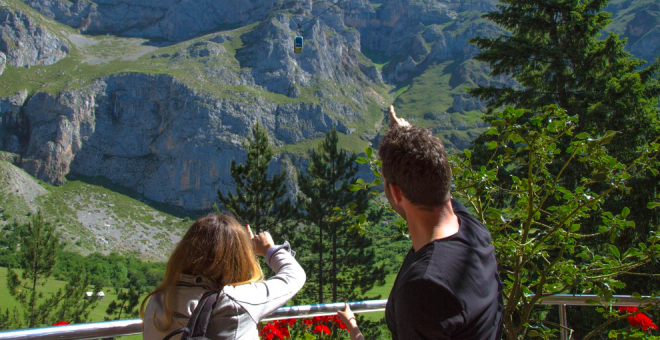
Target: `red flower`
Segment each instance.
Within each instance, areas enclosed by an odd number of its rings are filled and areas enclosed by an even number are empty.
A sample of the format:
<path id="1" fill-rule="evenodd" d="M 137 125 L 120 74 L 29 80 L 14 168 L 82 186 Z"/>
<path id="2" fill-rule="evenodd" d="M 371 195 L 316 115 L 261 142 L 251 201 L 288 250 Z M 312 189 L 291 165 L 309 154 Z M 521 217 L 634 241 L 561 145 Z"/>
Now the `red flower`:
<path id="1" fill-rule="evenodd" d="M 59 322 L 58 322 L 54 324 L 53 325 L 53 326 L 57 326 L 70 325 L 70 323 L 65 321 L 61 321 Z"/>
<path id="2" fill-rule="evenodd" d="M 630 325 L 634 327 L 640 327 L 641 329 L 646 331 L 650 329 L 658 329 L 657 325 L 653 323 L 651 319 L 646 315 L 642 313 L 641 313 L 636 314 L 636 315 L 628 317 L 627 320 L 628 320 Z"/>
<path id="3" fill-rule="evenodd" d="M 618 307 L 619 311 L 621 312 L 632 313 L 638 311 L 638 308 L 636 307 Z"/>
<path id="4" fill-rule="evenodd" d="M 323 319 L 321 317 L 317 316 L 316 316 L 312 318 L 312 322 L 316 324 L 319 323 L 323 322 Z"/>
<path id="5" fill-rule="evenodd" d="M 311 325 L 313 322 L 313 320 L 311 319 L 304 319 L 303 323 L 306 325 Z"/>
<path id="6" fill-rule="evenodd" d="M 646 331 L 650 329 L 658 329 L 658 326 L 652 322 L 652 320 L 646 315 L 642 313 L 636 313 L 636 314 L 629 316 L 626 318 L 629 323 L 631 327 L 638 327 Z M 627 313 L 633 313 L 638 311 L 638 307 L 618 307 L 619 311 Z"/>
<path id="7" fill-rule="evenodd" d="M 347 329 L 347 326 L 342 322 L 340 317 L 338 315 L 334 315 L 332 319 L 332 322 L 341 329 Z"/>
<path id="8" fill-rule="evenodd" d="M 287 328 L 285 333 L 280 326 L 275 323 L 271 324 L 266 324 L 259 334 L 261 338 L 262 337 L 268 340 L 276 339 L 283 340 L 285 334 L 287 338 L 289 337 Z"/>
<path id="9" fill-rule="evenodd" d="M 288 327 L 282 327 L 284 328 L 280 328 L 280 330 L 282 337 L 286 339 L 290 338 L 290 333 Z"/>
<path id="10" fill-rule="evenodd" d="M 328 327 L 324 325 L 320 325 L 320 324 L 314 328 L 313 333 L 320 333 L 318 334 L 324 333 L 330 335 L 328 334 L 332 334 L 331 333 Z"/>

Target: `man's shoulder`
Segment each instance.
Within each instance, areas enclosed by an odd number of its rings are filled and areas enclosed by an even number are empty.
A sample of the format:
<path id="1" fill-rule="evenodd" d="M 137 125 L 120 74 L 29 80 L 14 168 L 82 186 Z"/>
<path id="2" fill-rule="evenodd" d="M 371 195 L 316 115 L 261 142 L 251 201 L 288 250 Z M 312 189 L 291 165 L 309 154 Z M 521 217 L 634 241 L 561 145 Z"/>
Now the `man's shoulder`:
<path id="1" fill-rule="evenodd" d="M 470 241 L 467 243 L 477 243 L 473 245 L 485 246 L 489 246 L 491 242 L 491 236 L 487 227 L 477 219 L 469 213 L 466 207 L 453 199 L 452 200 L 452 208 L 455 215 L 459 218 L 461 231 L 458 233 L 463 237 Z"/>
<path id="2" fill-rule="evenodd" d="M 429 256 L 425 257 L 424 261 L 420 261 L 413 265 L 403 278 L 399 289 L 403 291 L 422 292 L 427 292 L 431 291 L 436 292 L 447 292 L 451 291 L 446 286 L 444 278 L 445 273 L 435 268 L 434 264 L 437 260 L 434 261 L 433 256 Z"/>
<path id="3" fill-rule="evenodd" d="M 476 219 L 475 217 L 471 215 L 467 208 L 459 202 L 453 199 L 451 199 L 452 209 L 455 215 L 456 215 L 463 218 L 463 219 L 467 219 L 470 224 L 475 224 L 483 227 L 483 224 Z"/>
<path id="4" fill-rule="evenodd" d="M 396 301 L 404 304 L 408 306 L 422 306 L 426 305 L 433 306 L 443 305 L 446 308 L 451 308 L 456 313 L 462 309 L 462 305 L 459 299 L 453 291 L 445 284 L 441 278 L 433 275 L 426 275 L 413 278 L 403 283 L 399 288 Z"/>

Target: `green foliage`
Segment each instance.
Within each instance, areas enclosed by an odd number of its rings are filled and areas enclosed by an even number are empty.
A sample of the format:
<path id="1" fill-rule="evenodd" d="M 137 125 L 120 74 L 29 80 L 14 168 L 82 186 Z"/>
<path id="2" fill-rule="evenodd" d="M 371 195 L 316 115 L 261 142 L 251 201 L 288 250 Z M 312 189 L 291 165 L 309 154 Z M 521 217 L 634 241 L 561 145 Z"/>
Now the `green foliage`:
<path id="1" fill-rule="evenodd" d="M 376 159 L 372 148 L 368 146 L 365 150 L 366 157 L 358 157 L 355 161 L 359 164 L 368 164 L 374 175 L 375 179 L 371 182 L 366 182 L 362 179 L 358 178 L 355 183 L 349 186 L 349 190 L 354 191 L 364 191 L 381 215 L 383 222 L 395 228 L 391 228 L 396 231 L 396 235 L 392 237 L 395 241 L 409 238 L 408 230 L 406 221 L 386 202 L 383 192 L 377 189 L 383 184 L 382 175 L 380 171 L 382 165 L 381 161 Z M 356 229 L 362 235 L 370 232 L 368 227 L 372 224 L 368 220 L 366 214 L 360 214 L 356 215 L 354 211 L 348 209 L 337 212 L 353 217 L 353 223 L 348 226 L 349 230 Z M 384 235 L 374 235 L 382 238 Z"/>
<path id="2" fill-rule="evenodd" d="M 10 313 L 10 309 L 6 309 L 4 313 L 0 311 L 0 330 L 7 330 L 16 328 L 21 327 L 20 315 L 16 307 Z"/>
<path id="3" fill-rule="evenodd" d="M 250 223 L 258 233 L 265 230 L 273 230 L 282 223 L 289 222 L 294 213 L 294 209 L 289 200 L 284 198 L 287 193 L 285 184 L 286 176 L 284 171 L 268 180 L 268 169 L 273 156 L 273 150 L 269 144 L 267 132 L 257 123 L 252 130 L 252 138 L 242 143 L 247 150 L 247 158 L 243 164 L 237 164 L 233 159 L 231 165 L 231 174 L 236 186 L 236 194 L 228 192 L 226 197 L 218 190 L 219 200 L 228 211 L 244 223 Z"/>
<path id="4" fill-rule="evenodd" d="M 105 320 L 121 320 L 123 315 L 124 318 L 134 318 L 139 316 L 138 305 L 140 302 L 140 292 L 132 286 L 127 290 L 123 289 L 119 287 L 114 289 L 118 292 L 117 300 L 113 300 L 108 307 L 106 311 L 107 316 Z"/>
<path id="5" fill-rule="evenodd" d="M 58 254 L 58 262 L 53 273 L 54 277 L 61 280 L 66 280 L 74 275 L 83 268 L 94 281 L 97 281 L 104 286 L 123 287 L 133 287 L 141 293 L 150 292 L 161 282 L 164 276 L 165 267 L 165 263 L 155 262 L 148 262 L 142 261 L 130 255 L 129 256 L 113 253 L 106 255 L 95 253 L 85 256 L 76 253 L 68 252 L 62 252 Z"/>
<path id="6" fill-rule="evenodd" d="M 383 283 L 385 271 L 382 265 L 376 265 L 370 239 L 359 235 L 356 230 L 349 231 L 341 227 L 344 219 L 336 214 L 337 210 L 351 209 L 356 216 L 365 213 L 368 207 L 367 196 L 363 193 L 348 190 L 358 170 L 356 156 L 339 148 L 337 131 L 333 129 L 317 147 L 310 152 L 310 161 L 305 174 L 298 173 L 299 186 L 302 194 L 298 200 L 298 208 L 301 213 L 300 220 L 306 223 L 301 229 L 295 242 L 298 246 L 301 261 L 307 270 L 308 280 L 299 297 L 320 303 L 327 302 L 326 291 L 330 291 L 332 301 L 346 301 L 354 299 L 373 287 L 375 283 Z"/>
<path id="7" fill-rule="evenodd" d="M 30 328 L 52 324 L 60 320 L 69 320 L 73 322 L 83 322 L 87 320 L 91 309 L 96 305 L 96 295 L 88 300 L 83 300 L 84 295 L 91 283 L 90 277 L 80 270 L 73 275 L 67 285 L 48 298 L 41 300 L 40 286 L 44 285 L 51 275 L 55 267 L 56 261 L 56 254 L 59 248 L 58 235 L 50 225 L 45 223 L 41 212 L 33 216 L 31 223 L 21 228 L 20 245 L 17 255 L 17 262 L 23 271 L 21 277 L 14 271 L 9 268 L 7 276 L 7 286 L 11 295 L 19 302 L 23 310 L 22 321 L 15 310 L 10 316 L 9 310 L 1 322 L 8 328 L 19 328 L 24 324 Z M 94 294 L 101 290 L 97 283 Z"/>
<path id="8" fill-rule="evenodd" d="M 20 246 L 20 231 L 21 225 L 14 221 L 4 226 L 0 231 L 0 267 L 18 267 L 17 251 Z"/>
<path id="9" fill-rule="evenodd" d="M 623 195 L 630 193 L 629 182 L 634 178 L 647 175 L 657 169 L 660 150 L 658 139 L 638 149 L 634 160 L 624 164 L 608 154 L 606 147 L 617 135 L 613 130 L 598 138 L 584 132 L 576 134 L 578 118 L 555 106 L 551 106 L 531 116 L 529 111 L 510 107 L 492 116 L 492 127 L 488 133 L 494 137 L 489 157 L 476 165 L 470 150 L 451 159 L 456 188 L 452 194 L 466 201 L 478 219 L 488 227 L 492 235 L 504 288 L 505 306 L 504 316 L 505 336 L 509 339 L 521 339 L 533 336 L 549 338 L 554 331 L 539 313 L 537 304 L 546 296 L 563 293 L 596 294 L 611 302 L 614 292 L 625 288 L 622 277 L 639 273 L 639 268 L 653 262 L 660 254 L 660 234 L 656 231 L 649 231 L 644 242 L 623 248 L 618 247 L 615 242 L 622 232 L 635 226 L 628 207 L 619 205 L 616 211 L 605 210 L 605 201 L 616 193 Z M 577 184 L 569 183 L 573 189 L 568 190 L 566 172 L 573 162 L 588 170 Z M 584 223 L 593 223 L 594 217 L 599 221 L 596 233 L 584 231 Z M 596 336 L 601 329 L 597 328 L 584 339 Z M 567 146 L 558 142 L 565 138 L 570 140 Z M 604 241 L 599 243 L 591 242 L 596 238 Z"/>
<path id="10" fill-rule="evenodd" d="M 657 103 L 660 86 L 658 82 L 660 62 L 642 68 L 646 61 L 635 59 L 625 50 L 626 40 L 614 34 L 603 35 L 603 31 L 610 21 L 610 14 L 602 11 L 608 0 L 569 1 L 565 0 L 542 0 L 538 1 L 506 0 L 500 2 L 500 11 L 489 13 L 484 16 L 510 31 L 510 35 L 471 40 L 482 49 L 476 59 L 490 64 L 493 76 L 507 76 L 516 80 L 521 86 L 503 87 L 481 86 L 468 92 L 487 101 L 489 113 L 496 112 L 505 104 L 532 110 L 524 115 L 524 119 L 537 119 L 536 115 L 543 112 L 546 105 L 557 104 L 571 115 L 579 116 L 580 124 L 573 130 L 576 136 L 590 135 L 594 139 L 602 138 L 611 140 L 604 145 L 609 155 L 625 165 L 633 164 L 640 155 L 638 151 L 660 135 L 659 113 Z M 645 208 L 660 190 L 660 177 L 655 169 L 626 180 L 626 186 L 632 188 L 631 195 L 624 191 L 612 191 L 602 206 L 604 211 L 621 212 L 623 201 L 630 212 L 628 219 L 635 227 L 621 229 L 613 242 L 600 232 L 602 221 L 601 215 L 593 211 L 580 224 L 581 233 L 597 235 L 582 241 L 597 247 L 605 242 L 621 249 L 634 248 L 640 242 L 645 243 L 651 233 L 657 232 L 660 221 L 660 214 Z M 562 152 L 555 157 L 548 170 L 554 173 L 563 172 L 563 187 L 570 192 L 580 189 L 583 178 L 608 178 L 607 172 L 598 170 L 597 174 L 583 162 L 570 162 L 571 152 Z M 628 276 L 621 279 L 627 286 L 624 292 L 660 290 L 659 280 L 650 281 L 642 275 L 652 275 L 660 270 L 659 263 L 655 262 L 639 268 L 639 276 Z M 473 149 L 473 165 L 485 165 L 494 151 L 501 152 L 502 144 L 498 144 L 497 130 L 492 134 L 484 134 L 476 138 Z M 508 169 L 512 173 L 503 186 L 509 187 L 516 177 L 525 178 L 526 169 Z M 572 139 L 565 135 L 555 141 L 557 150 L 566 150 L 571 147 Z M 506 192 L 496 192 L 498 209 L 508 205 Z M 577 326 L 578 333 L 588 333 L 593 329 L 590 321 Z M 604 191 L 608 184 L 600 182 L 599 189 Z M 615 137 L 610 131 L 618 131 Z"/>

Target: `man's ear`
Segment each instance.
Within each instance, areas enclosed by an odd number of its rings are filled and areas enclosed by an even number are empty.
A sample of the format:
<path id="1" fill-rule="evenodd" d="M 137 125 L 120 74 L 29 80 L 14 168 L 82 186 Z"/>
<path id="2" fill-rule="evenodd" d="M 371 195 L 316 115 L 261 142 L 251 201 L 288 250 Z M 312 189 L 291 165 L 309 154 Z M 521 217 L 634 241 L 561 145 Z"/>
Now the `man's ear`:
<path id="1" fill-rule="evenodd" d="M 403 199 L 404 198 L 401 190 L 398 186 L 394 184 L 388 183 L 389 189 L 395 204 L 400 205 Z"/>

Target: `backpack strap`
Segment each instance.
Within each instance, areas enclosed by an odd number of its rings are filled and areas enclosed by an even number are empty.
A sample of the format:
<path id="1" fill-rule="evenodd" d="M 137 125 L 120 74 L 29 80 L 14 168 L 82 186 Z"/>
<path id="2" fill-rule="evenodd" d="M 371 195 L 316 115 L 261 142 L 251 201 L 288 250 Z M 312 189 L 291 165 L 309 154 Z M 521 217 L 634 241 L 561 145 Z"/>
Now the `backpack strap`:
<path id="1" fill-rule="evenodd" d="M 205 337 L 208 326 L 212 313 L 221 292 L 210 292 L 203 295 L 193 313 L 187 326 L 190 330 L 190 334 L 193 338 L 200 337 Z"/>
<path id="2" fill-rule="evenodd" d="M 163 340 L 168 340 L 174 336 L 180 333 L 184 333 L 186 335 L 190 333 L 190 331 L 188 327 L 183 327 L 169 333 Z M 182 337 L 183 339 L 183 336 Z"/>
<path id="3" fill-rule="evenodd" d="M 201 297 L 188 322 L 187 326 L 175 330 L 168 334 L 163 340 L 168 340 L 179 333 L 183 333 L 181 336 L 181 340 L 200 337 L 204 339 L 212 313 L 221 292 L 208 292 Z"/>

